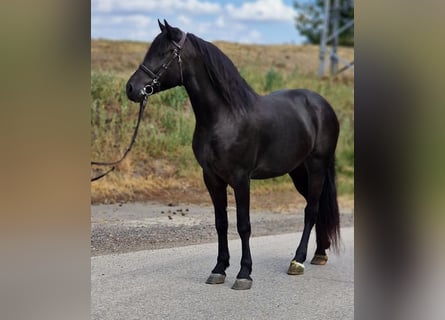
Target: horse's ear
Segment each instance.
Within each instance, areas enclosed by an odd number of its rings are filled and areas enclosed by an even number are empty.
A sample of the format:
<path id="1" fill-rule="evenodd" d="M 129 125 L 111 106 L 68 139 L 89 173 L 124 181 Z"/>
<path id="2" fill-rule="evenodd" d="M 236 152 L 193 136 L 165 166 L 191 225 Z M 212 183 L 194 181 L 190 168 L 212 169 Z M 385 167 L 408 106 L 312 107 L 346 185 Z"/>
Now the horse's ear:
<path id="1" fill-rule="evenodd" d="M 165 26 L 161 23 L 159 19 L 158 20 L 158 24 L 161 31 L 162 32 L 165 30 Z"/>
<path id="2" fill-rule="evenodd" d="M 181 33 L 180 29 L 170 26 L 166 20 L 164 18 L 165 29 L 166 27 L 168 37 L 172 40 L 174 41 L 178 41 L 178 37 L 179 39 L 181 37 Z"/>

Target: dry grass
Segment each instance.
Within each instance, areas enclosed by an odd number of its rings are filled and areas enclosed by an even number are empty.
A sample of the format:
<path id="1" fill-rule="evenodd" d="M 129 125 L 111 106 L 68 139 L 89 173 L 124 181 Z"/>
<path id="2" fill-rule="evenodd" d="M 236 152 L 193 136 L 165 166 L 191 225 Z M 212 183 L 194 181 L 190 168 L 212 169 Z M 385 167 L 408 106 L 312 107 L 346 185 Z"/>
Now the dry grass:
<path id="1" fill-rule="evenodd" d="M 234 63 L 241 70 L 247 67 L 254 66 L 256 70 L 264 73 L 272 68 L 286 75 L 293 72 L 298 72 L 302 74 L 315 74 L 318 72 L 319 58 L 319 47 L 314 45 L 252 45 L 224 42 L 215 42 L 214 44 L 222 50 Z M 91 66 L 92 70 L 112 71 L 127 78 L 133 73 L 140 63 L 149 47 L 150 43 L 138 42 L 129 42 L 105 40 L 91 40 Z M 354 56 L 354 49 L 340 47 L 337 52 L 340 56 L 348 61 L 352 61 Z M 351 69 L 338 76 L 342 79 L 353 80 L 353 71 Z"/>

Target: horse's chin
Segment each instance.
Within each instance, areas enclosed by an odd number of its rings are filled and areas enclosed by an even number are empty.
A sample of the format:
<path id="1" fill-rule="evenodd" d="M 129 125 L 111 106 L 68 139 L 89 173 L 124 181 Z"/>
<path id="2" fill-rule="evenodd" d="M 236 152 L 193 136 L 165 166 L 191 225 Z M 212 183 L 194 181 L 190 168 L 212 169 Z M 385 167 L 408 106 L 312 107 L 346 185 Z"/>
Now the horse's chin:
<path id="1" fill-rule="evenodd" d="M 140 94 L 135 95 L 131 94 L 132 95 L 127 95 L 127 97 L 130 101 L 138 103 L 142 102 L 144 98 L 144 96 Z"/>

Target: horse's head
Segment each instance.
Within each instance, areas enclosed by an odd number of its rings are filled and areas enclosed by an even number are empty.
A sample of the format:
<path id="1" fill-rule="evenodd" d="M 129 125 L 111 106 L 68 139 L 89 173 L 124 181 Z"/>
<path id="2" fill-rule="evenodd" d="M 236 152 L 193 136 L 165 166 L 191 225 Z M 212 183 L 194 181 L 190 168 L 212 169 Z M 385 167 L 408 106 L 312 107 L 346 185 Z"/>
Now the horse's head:
<path id="1" fill-rule="evenodd" d="M 142 63 L 130 78 L 127 83 L 126 87 L 127 97 L 131 100 L 137 102 L 141 102 L 145 97 L 153 94 L 182 84 L 183 80 L 181 56 L 181 52 L 186 38 L 186 33 L 177 28 L 171 26 L 164 20 L 165 25 L 158 21 L 161 32 L 153 41 Z"/>

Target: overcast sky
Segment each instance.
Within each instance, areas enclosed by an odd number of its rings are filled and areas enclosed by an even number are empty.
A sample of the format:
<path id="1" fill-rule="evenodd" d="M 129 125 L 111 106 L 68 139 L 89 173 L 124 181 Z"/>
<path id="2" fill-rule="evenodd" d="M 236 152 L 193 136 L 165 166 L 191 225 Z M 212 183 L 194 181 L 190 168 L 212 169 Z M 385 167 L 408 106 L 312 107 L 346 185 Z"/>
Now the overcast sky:
<path id="1" fill-rule="evenodd" d="M 91 37 L 95 39 L 100 38 L 126 40 L 150 41 L 160 32 L 156 19 L 166 19 L 171 25 L 179 27 L 186 32 L 190 32 L 208 41 L 221 40 L 244 43 L 276 44 L 287 43 L 301 44 L 304 40 L 296 29 L 294 23 L 295 11 L 293 7 L 293 0 L 250 0 L 246 1 L 234 0 L 182 0 L 91 0 Z"/>

